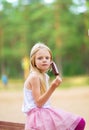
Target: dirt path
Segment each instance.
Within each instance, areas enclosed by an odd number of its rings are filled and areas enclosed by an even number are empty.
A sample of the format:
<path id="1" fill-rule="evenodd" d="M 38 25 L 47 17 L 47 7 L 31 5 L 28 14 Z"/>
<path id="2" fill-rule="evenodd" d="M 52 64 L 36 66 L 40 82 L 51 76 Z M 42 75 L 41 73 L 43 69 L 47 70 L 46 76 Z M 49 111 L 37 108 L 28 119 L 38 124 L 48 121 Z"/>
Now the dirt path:
<path id="1" fill-rule="evenodd" d="M 52 104 L 54 107 L 64 109 L 65 111 L 69 111 L 75 114 L 82 115 L 80 116 L 84 117 L 87 123 L 86 128 L 85 130 L 89 130 L 89 87 L 80 87 L 82 88 L 78 88 L 62 89 L 56 90 L 53 94 L 51 98 Z M 19 91 L 20 92 L 12 92 L 6 91 L 8 92 L 4 91 L 6 92 L 0 92 L 0 120 L 16 122 L 25 122 L 25 116 L 21 111 L 22 104 L 23 98 L 23 93 Z"/>

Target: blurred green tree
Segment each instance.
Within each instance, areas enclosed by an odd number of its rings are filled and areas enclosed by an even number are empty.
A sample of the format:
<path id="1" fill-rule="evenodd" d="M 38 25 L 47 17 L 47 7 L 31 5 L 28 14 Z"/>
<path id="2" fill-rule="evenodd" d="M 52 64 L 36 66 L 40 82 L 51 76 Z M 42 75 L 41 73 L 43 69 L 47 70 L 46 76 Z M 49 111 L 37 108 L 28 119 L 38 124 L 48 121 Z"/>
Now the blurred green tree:
<path id="1" fill-rule="evenodd" d="M 54 0 L 54 2 L 50 4 L 44 3 L 43 0 L 35 1 L 37 0 L 28 0 L 27 2 L 22 0 L 18 0 L 18 4 L 16 5 L 9 3 L 5 0 L 0 3 L 2 5 L 2 9 L 0 11 L 0 63 L 1 73 L 6 70 L 8 72 L 9 76 L 15 77 L 19 76 L 20 78 L 22 74 L 22 71 L 21 62 L 24 56 L 29 56 L 29 53 L 31 48 L 34 44 L 38 42 L 42 42 L 48 45 L 52 50 L 54 59 L 58 66 L 60 68 L 62 64 L 63 71 L 62 69 L 64 75 L 68 75 L 85 74 L 89 73 L 89 62 L 88 58 L 89 52 L 88 40 L 89 38 L 88 33 L 89 25 L 88 21 L 89 17 L 89 2 L 87 1 L 86 0 L 86 5 L 80 1 L 78 5 L 71 0 L 62 1 L 60 0 Z M 83 5 L 88 8 L 87 9 L 87 10 L 81 13 L 75 11 L 79 6 Z"/>

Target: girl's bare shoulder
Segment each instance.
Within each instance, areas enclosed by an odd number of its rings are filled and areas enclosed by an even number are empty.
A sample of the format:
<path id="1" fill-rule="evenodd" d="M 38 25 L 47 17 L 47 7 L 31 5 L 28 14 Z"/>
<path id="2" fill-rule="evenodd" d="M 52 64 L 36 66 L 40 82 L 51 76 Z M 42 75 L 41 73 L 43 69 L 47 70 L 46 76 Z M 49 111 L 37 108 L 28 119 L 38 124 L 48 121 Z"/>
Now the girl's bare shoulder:
<path id="1" fill-rule="evenodd" d="M 30 72 L 29 78 L 33 80 L 38 79 L 39 79 L 39 77 L 38 73 L 34 72 L 32 72 L 31 74 Z"/>
<path id="2" fill-rule="evenodd" d="M 39 79 L 39 74 L 35 73 L 37 72 L 34 72 L 30 73 L 26 81 L 26 82 L 31 83 L 37 81 L 39 81 L 40 77 Z"/>
<path id="3" fill-rule="evenodd" d="M 30 73 L 24 84 L 26 87 L 31 89 L 31 85 L 34 84 L 34 83 L 39 81 L 39 76 L 35 71 L 34 73 Z"/>

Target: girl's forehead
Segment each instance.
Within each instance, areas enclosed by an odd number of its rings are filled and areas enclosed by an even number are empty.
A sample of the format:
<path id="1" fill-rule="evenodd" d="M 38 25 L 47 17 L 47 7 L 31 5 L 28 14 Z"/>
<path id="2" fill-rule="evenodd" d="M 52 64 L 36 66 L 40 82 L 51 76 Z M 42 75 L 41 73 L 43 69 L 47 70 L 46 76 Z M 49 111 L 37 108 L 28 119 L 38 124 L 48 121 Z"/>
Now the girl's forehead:
<path id="1" fill-rule="evenodd" d="M 39 49 L 36 54 L 37 55 L 49 55 L 50 56 L 51 55 L 49 51 L 47 49 L 43 48 L 41 49 Z"/>

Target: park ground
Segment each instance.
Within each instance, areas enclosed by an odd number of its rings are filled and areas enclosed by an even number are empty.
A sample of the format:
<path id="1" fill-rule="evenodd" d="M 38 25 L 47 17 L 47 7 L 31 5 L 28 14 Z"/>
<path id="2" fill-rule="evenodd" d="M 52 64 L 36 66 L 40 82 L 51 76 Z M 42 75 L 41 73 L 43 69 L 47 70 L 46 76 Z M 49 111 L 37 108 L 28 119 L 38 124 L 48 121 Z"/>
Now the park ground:
<path id="1" fill-rule="evenodd" d="M 69 111 L 73 113 L 81 116 L 85 118 L 86 122 L 86 126 L 85 130 L 89 130 L 89 88 L 88 86 L 76 87 L 77 86 L 73 87 L 65 88 L 58 88 L 53 94 L 51 98 L 51 103 L 55 108 L 60 109 L 58 108 L 65 110 L 65 111 Z M 4 121 L 17 122 L 24 123 L 25 121 L 25 116 L 21 111 L 21 109 L 23 101 L 23 85 L 22 88 L 18 89 L 15 90 L 11 89 L 12 84 L 9 85 L 5 87 L 7 88 L 0 89 L 0 121 Z M 14 87 L 18 87 L 19 87 L 19 83 L 18 86 L 16 86 L 14 83 Z M 0 87 L 2 87 L 1 84 Z"/>

